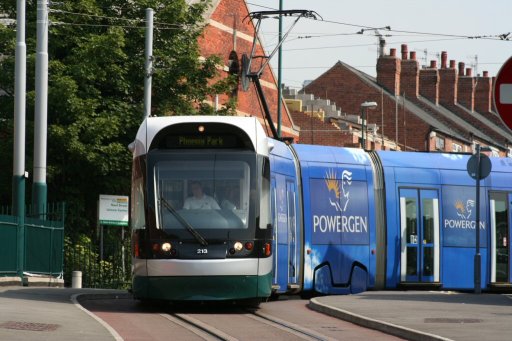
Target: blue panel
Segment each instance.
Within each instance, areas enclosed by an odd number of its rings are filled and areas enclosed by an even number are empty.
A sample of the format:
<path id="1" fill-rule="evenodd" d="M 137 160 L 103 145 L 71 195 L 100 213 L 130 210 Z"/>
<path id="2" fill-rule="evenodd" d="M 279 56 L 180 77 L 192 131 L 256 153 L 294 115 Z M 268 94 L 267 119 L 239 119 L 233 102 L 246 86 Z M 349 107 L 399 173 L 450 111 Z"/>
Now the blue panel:
<path id="1" fill-rule="evenodd" d="M 387 240 L 386 261 L 386 288 L 395 288 L 399 282 L 400 274 L 399 262 L 400 260 L 400 215 L 399 217 L 400 211 L 398 195 L 398 189 L 395 182 L 394 168 L 388 168 L 384 170 L 386 197 L 386 236 Z"/>
<path id="2" fill-rule="evenodd" d="M 470 177 L 466 169 L 461 170 L 443 170 L 441 173 L 441 184 L 457 185 L 464 186 L 475 186 L 475 180 Z M 483 180 L 482 183 L 483 185 Z"/>
<path id="3" fill-rule="evenodd" d="M 512 190 L 512 171 L 511 169 L 511 173 L 499 173 L 494 171 L 494 169 L 493 168 L 492 172 L 489 177 L 484 180 L 486 181 L 481 181 L 486 185 L 498 190 L 508 190 L 508 191 Z M 473 179 L 473 186 L 475 182 Z"/>
<path id="4" fill-rule="evenodd" d="M 367 154 L 362 149 L 331 147 L 327 146 L 307 145 L 298 144 L 293 146 L 301 162 L 308 161 L 330 163 L 340 163 L 344 164 L 365 165 L 370 166 L 370 160 Z"/>
<path id="5" fill-rule="evenodd" d="M 355 294 L 363 292 L 367 290 L 368 283 L 367 282 L 367 272 L 363 269 L 358 266 L 356 266 L 353 270 L 350 283 L 350 288 L 351 294 Z"/>
<path id="6" fill-rule="evenodd" d="M 395 170 L 395 181 L 402 184 L 421 185 L 436 185 L 440 183 L 439 171 L 436 169 L 427 169 L 408 167 L 410 168 L 400 168 L 396 167 Z"/>
<path id="7" fill-rule="evenodd" d="M 459 170 L 466 170 L 467 166 L 467 160 L 469 159 L 469 155 L 454 154 L 428 153 L 400 152 L 381 151 L 377 151 L 384 167 L 414 168 L 427 169 L 437 169 L 442 170 L 446 169 Z"/>
<path id="8" fill-rule="evenodd" d="M 443 186 L 442 191 L 442 219 L 441 223 L 442 229 L 442 246 L 475 247 L 476 237 L 476 199 L 476 194 L 475 187 L 463 186 Z M 486 191 L 482 188 L 480 194 L 480 247 L 487 247 L 487 238 L 489 227 L 487 216 L 487 198 Z"/>
<path id="9" fill-rule="evenodd" d="M 470 289 L 474 288 L 474 264 L 475 248 L 465 248 L 445 247 L 442 249 L 441 280 L 445 289 Z M 481 278 L 482 289 L 485 289 L 488 282 L 487 260 L 487 249 L 481 249 L 481 255 L 482 263 L 481 267 L 482 271 Z"/>

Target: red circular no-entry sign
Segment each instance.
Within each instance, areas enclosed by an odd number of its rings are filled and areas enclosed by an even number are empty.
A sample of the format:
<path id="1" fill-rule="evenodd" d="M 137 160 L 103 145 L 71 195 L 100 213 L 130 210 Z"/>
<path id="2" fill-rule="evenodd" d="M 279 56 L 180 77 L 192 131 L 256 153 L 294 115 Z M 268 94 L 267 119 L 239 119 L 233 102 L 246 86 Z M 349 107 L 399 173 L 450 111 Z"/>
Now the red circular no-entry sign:
<path id="1" fill-rule="evenodd" d="M 510 57 L 503 65 L 497 75 L 494 88 L 494 101 L 496 109 L 502 120 L 509 129 L 512 129 L 512 57 Z"/>

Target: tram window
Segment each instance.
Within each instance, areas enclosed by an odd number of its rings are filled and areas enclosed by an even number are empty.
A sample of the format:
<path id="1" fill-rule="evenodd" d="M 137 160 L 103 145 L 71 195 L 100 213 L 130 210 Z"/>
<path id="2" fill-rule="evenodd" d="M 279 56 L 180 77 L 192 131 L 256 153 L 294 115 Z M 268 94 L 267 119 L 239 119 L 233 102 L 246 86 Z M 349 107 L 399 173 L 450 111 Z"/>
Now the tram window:
<path id="1" fill-rule="evenodd" d="M 427 244 L 433 243 L 434 225 L 434 220 L 433 216 L 434 212 L 433 201 L 432 199 L 424 199 L 423 202 L 423 243 L 429 243 Z"/>
<path id="2" fill-rule="evenodd" d="M 197 229 L 228 228 L 247 228 L 249 224 L 249 216 L 255 206 L 250 196 L 250 187 L 257 183 L 255 176 L 256 172 L 251 172 L 252 160 L 224 160 L 216 158 L 209 160 L 162 161 L 155 164 L 156 204 L 159 214 L 157 218 L 161 227 L 166 228 L 170 226 L 181 226 L 170 211 L 176 210 L 183 218 L 191 223 Z M 185 207 L 186 199 L 192 196 L 192 184 L 199 181 L 204 194 L 214 199 L 217 205 L 212 205 L 200 212 L 192 207 Z M 203 158 L 203 154 L 197 156 Z"/>
<path id="3" fill-rule="evenodd" d="M 416 216 L 417 210 L 416 199 L 412 198 L 406 198 L 406 217 L 407 235 L 409 238 L 408 242 L 413 244 L 417 243 L 417 215 Z"/>
<path id="4" fill-rule="evenodd" d="M 268 225 L 272 223 L 270 204 L 270 167 L 268 159 L 263 159 L 262 165 L 262 175 L 260 193 L 259 198 L 260 196 L 260 229 L 266 229 Z"/>
<path id="5" fill-rule="evenodd" d="M 143 182 L 143 178 L 141 177 L 134 180 L 132 185 L 131 212 L 131 225 L 133 229 L 141 229 L 145 228 L 144 198 Z"/>

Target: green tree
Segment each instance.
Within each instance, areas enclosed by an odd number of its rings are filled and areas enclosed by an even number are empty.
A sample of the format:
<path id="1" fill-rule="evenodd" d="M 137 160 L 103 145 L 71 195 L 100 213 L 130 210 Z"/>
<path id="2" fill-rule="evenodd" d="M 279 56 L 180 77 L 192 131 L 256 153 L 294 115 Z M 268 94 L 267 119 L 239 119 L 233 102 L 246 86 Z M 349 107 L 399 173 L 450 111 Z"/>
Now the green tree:
<path id="1" fill-rule="evenodd" d="M 220 60 L 216 57 L 200 58 L 197 41 L 204 25 L 203 14 L 209 5 L 209 0 L 200 0 L 189 6 L 185 0 L 76 0 L 52 5 L 49 16 L 51 24 L 49 34 L 48 151 L 47 171 L 48 201 L 66 201 L 68 207 L 66 227 L 69 231 L 90 233 L 95 224 L 98 194 L 128 194 L 130 189 L 131 155 L 126 146 L 133 140 L 143 117 L 145 8 L 155 8 L 153 93 L 152 91 L 152 115 L 172 115 L 212 114 L 214 110 L 203 102 L 213 94 L 228 92 L 234 83 L 231 77 L 214 82 Z M 0 26 L 0 71 L 0 98 L 1 174 L 12 174 L 12 129 L 14 94 L 15 25 Z M 26 40 L 27 44 L 27 122 L 33 121 L 36 20 L 36 0 L 27 0 Z M 0 13 L 6 13 L 9 18 L 16 18 L 16 0 L 5 0 L 0 3 Z M 27 130 L 27 170 L 31 169 L 33 135 L 30 126 Z M 10 176 L 2 176 L 0 187 L 1 193 L 10 193 Z M 4 194 L 0 199 L 2 204 L 9 204 L 11 199 Z M 228 113 L 233 107 L 230 101 Z M 31 185 L 27 182 L 27 193 Z"/>

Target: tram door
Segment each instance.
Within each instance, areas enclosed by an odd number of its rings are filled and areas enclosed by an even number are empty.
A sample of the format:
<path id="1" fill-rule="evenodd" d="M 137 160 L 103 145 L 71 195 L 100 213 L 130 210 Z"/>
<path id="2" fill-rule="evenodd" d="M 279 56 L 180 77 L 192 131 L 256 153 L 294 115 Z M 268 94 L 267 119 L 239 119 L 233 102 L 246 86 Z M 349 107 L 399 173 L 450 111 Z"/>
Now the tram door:
<path id="1" fill-rule="evenodd" d="M 400 208 L 401 230 L 401 282 L 408 282 L 425 283 L 434 282 L 439 282 L 439 211 L 438 194 L 436 190 L 413 189 L 400 189 Z"/>
<path id="2" fill-rule="evenodd" d="M 272 196 L 271 206 L 274 219 L 273 278 L 273 289 L 280 293 L 284 292 L 290 289 L 294 289 L 298 288 L 298 280 L 300 261 L 298 254 L 298 227 L 296 221 L 297 217 L 296 206 L 296 185 L 294 181 L 290 180 L 283 176 L 278 175 L 271 180 Z"/>
<path id="3" fill-rule="evenodd" d="M 277 196 L 276 181 L 275 177 L 271 177 L 271 211 L 273 219 L 272 221 L 273 229 L 273 243 L 272 247 L 273 253 L 273 265 L 272 269 L 273 273 L 273 288 L 278 288 L 278 262 L 277 264 L 278 258 L 278 227 L 277 204 Z"/>
<path id="4" fill-rule="evenodd" d="M 296 192 L 295 183 L 291 181 L 287 181 L 286 185 L 287 191 L 287 204 L 288 226 L 288 258 L 289 262 L 288 267 L 288 288 L 293 289 L 297 288 L 298 275 L 299 265 L 299 260 L 297 256 L 297 235 L 296 210 Z"/>
<path id="5" fill-rule="evenodd" d="M 491 283 L 507 283 L 512 282 L 511 274 L 510 253 L 511 219 L 510 214 L 512 203 L 512 194 L 504 192 L 492 192 L 490 195 L 490 202 L 491 238 Z"/>

